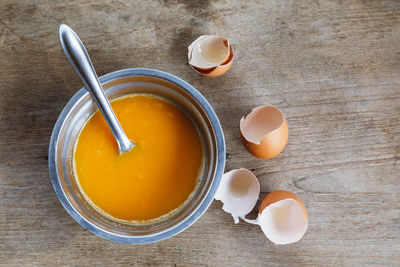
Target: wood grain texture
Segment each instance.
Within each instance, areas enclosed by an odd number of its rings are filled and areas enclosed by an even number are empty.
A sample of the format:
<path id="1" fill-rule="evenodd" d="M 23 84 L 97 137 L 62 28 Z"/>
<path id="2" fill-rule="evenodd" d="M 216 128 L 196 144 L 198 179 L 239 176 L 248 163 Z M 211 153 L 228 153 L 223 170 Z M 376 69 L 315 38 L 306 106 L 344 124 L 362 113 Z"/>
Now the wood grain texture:
<path id="1" fill-rule="evenodd" d="M 72 265 L 103 266 L 125 265 L 144 266 L 247 266 L 318 265 L 400 265 L 400 5 L 400 1 L 232 1 L 173 1 L 23 1 L 1 0 L 0 8 L 0 264 L 7 266 L 35 265 L 40 266 Z M 47 154 L 51 131 L 59 113 L 67 101 L 82 85 L 63 53 L 58 40 L 58 26 L 62 22 L 74 28 L 87 47 L 99 75 L 126 67 L 149 67 L 168 71 L 186 80 L 200 90 L 213 106 L 221 121 L 225 133 L 227 149 L 227 170 L 244 167 L 254 171 L 260 182 L 263 196 L 272 190 L 281 189 L 294 192 L 303 200 L 309 212 L 310 222 L 309 230 L 301 241 L 292 245 L 278 246 L 268 241 L 259 228 L 242 222 L 235 225 L 230 215 L 222 211 L 220 202 L 215 201 L 204 215 L 190 228 L 173 238 L 154 244 L 138 246 L 120 244 L 102 240 L 82 228 L 65 212 L 54 193 L 48 173 Z M 240 118 L 262 103 L 276 105 L 285 113 L 289 127 L 289 142 L 283 153 L 272 160 L 259 160 L 248 154 L 240 142 L 238 131 Z M 187 64 L 187 45 L 200 35 L 215 33 L 230 38 L 235 48 L 235 60 L 231 69 L 223 77 L 207 78 L 197 75 Z"/>

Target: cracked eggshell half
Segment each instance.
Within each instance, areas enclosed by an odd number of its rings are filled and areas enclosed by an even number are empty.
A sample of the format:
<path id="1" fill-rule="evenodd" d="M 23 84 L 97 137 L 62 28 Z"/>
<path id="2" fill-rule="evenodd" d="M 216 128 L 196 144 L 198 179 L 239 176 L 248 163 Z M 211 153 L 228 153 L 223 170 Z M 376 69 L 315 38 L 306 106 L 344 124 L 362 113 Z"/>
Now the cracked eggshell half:
<path id="1" fill-rule="evenodd" d="M 229 171 L 222 176 L 221 181 L 215 196 L 215 199 L 220 200 L 223 204 L 223 210 L 226 212 L 231 214 L 234 219 L 235 223 L 239 223 L 239 218 L 244 218 L 255 206 L 259 196 L 260 192 L 260 186 L 258 181 L 255 175 L 251 171 L 242 168 Z"/>
<path id="2" fill-rule="evenodd" d="M 203 35 L 196 39 L 188 48 L 188 58 L 190 66 L 197 72 L 202 75 L 210 77 L 216 77 L 224 74 L 231 67 L 233 60 L 234 55 L 232 46 L 231 46 L 229 41 L 225 38 L 213 35 Z"/>
<path id="3" fill-rule="evenodd" d="M 270 193 L 265 197 L 260 205 L 257 221 L 267 238 L 274 243 L 280 245 L 294 243 L 301 239 L 305 233 L 308 227 L 308 215 L 305 207 L 302 201 L 293 193 L 286 191 L 279 190 Z"/>
<path id="4" fill-rule="evenodd" d="M 288 140 L 288 126 L 283 114 L 279 109 L 274 106 L 265 105 L 254 108 L 248 115 L 240 120 L 240 134 L 242 142 L 248 151 L 253 155 L 259 158 L 269 159 L 279 155 L 286 145 Z"/>

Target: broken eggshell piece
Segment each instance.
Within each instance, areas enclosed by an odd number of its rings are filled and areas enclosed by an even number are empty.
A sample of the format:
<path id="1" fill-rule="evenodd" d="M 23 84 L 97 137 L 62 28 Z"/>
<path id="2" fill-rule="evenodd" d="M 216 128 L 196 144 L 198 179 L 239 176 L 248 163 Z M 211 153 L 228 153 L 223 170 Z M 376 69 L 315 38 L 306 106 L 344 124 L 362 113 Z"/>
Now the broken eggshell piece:
<path id="1" fill-rule="evenodd" d="M 275 157 L 285 148 L 288 138 L 288 126 L 283 114 L 279 109 L 273 106 L 266 105 L 264 106 L 256 107 L 245 117 L 240 120 L 240 134 L 242 142 L 248 151 L 254 156 L 267 159 Z"/>
<path id="2" fill-rule="evenodd" d="M 229 171 L 222 176 L 221 181 L 215 196 L 215 199 L 219 200 L 223 202 L 223 210 L 231 214 L 234 219 L 235 224 L 239 222 L 239 218 L 244 218 L 255 206 L 259 196 L 260 192 L 260 186 L 258 181 L 255 175 L 251 171 L 242 168 Z"/>
<path id="3" fill-rule="evenodd" d="M 299 241 L 305 233 L 308 227 L 308 216 L 304 205 L 300 199 L 294 194 L 287 191 L 278 190 L 273 192 L 272 192 L 265 197 L 259 207 L 259 214 L 256 220 L 251 220 L 244 218 L 242 219 L 249 223 L 259 225 L 268 239 L 274 243 L 280 245 L 293 243 Z"/>
<path id="4" fill-rule="evenodd" d="M 222 176 L 220 184 L 215 196 L 215 199 L 222 201 L 224 211 L 231 214 L 234 219 L 235 223 L 239 223 L 239 218 L 249 223 L 259 225 L 267 238 L 274 243 L 280 245 L 294 243 L 301 239 L 305 233 L 308 227 L 308 217 L 306 209 L 302 201 L 294 194 L 290 192 L 280 190 L 272 192 L 266 196 L 260 204 L 258 217 L 254 220 L 244 218 L 255 206 L 259 196 L 260 190 L 260 185 L 255 175 L 250 171 L 246 169 L 237 169 L 226 173 Z"/>
<path id="5" fill-rule="evenodd" d="M 296 242 L 302 238 L 308 227 L 308 216 L 304 205 L 300 199 L 294 194 L 287 191 L 278 190 L 267 195 L 262 202 L 259 208 L 259 214 L 257 219 L 257 223 L 269 240 L 276 244 L 282 245 Z"/>
<path id="6" fill-rule="evenodd" d="M 223 74 L 229 69 L 232 64 L 233 60 L 233 49 L 228 40 L 225 38 L 213 35 L 203 35 L 196 39 L 188 48 L 188 57 L 189 63 L 194 70 L 200 74 L 206 76 L 210 77 L 214 77 L 219 76 Z"/>

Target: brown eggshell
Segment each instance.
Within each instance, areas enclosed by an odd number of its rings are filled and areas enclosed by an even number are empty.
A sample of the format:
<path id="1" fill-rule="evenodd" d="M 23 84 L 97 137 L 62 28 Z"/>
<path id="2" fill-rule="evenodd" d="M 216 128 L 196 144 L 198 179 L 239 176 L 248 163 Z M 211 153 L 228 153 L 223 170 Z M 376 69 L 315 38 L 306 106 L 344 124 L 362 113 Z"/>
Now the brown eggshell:
<path id="1" fill-rule="evenodd" d="M 189 65 L 198 73 L 204 76 L 211 77 L 216 77 L 222 75 L 228 71 L 231 66 L 233 61 L 234 55 L 233 49 L 228 40 L 222 37 L 211 35 L 204 35 L 197 38 L 188 48 L 188 55 Z M 201 45 L 203 47 L 207 47 L 208 51 L 212 51 L 216 53 L 215 55 L 220 54 L 216 51 L 220 51 L 221 45 L 227 49 L 226 55 L 223 59 L 213 58 L 216 60 L 211 63 L 205 59 L 199 50 L 195 50 Z"/>
<path id="2" fill-rule="evenodd" d="M 259 158 L 269 159 L 279 155 L 286 146 L 288 138 L 288 128 L 287 123 L 281 111 L 277 108 L 273 106 L 261 106 L 253 109 L 247 116 L 242 118 L 240 122 L 240 134 L 242 142 L 248 151 L 253 155 Z"/>
<path id="3" fill-rule="evenodd" d="M 197 68 L 197 67 L 191 65 L 192 68 L 198 73 L 204 76 L 209 77 L 215 77 L 220 76 L 226 73 L 230 68 L 233 62 L 234 54 L 233 49 L 230 45 L 230 52 L 227 59 L 220 65 L 212 68 L 206 69 Z"/>
<path id="4" fill-rule="evenodd" d="M 192 68 L 198 73 L 204 76 L 209 77 L 217 77 L 222 75 L 229 70 L 232 65 L 233 59 L 233 49 L 231 45 L 230 50 L 230 52 L 228 58 L 220 65 L 212 68 L 206 69 L 201 69 L 191 65 Z"/>
<path id="5" fill-rule="evenodd" d="M 305 217 L 308 221 L 308 215 L 305 207 L 302 201 L 293 193 L 286 191 L 282 190 L 278 190 L 270 193 L 264 198 L 259 207 L 259 214 L 261 214 L 264 209 L 270 205 L 279 201 L 286 199 L 294 199 L 301 207 L 303 211 Z"/>

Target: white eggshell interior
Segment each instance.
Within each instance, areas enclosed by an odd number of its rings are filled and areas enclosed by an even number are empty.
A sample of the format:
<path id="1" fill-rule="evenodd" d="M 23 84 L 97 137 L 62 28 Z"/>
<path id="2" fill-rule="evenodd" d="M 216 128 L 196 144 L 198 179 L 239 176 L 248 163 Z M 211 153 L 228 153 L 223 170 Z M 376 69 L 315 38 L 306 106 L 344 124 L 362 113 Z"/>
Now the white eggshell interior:
<path id="1" fill-rule="evenodd" d="M 261 107 L 254 108 L 251 113 L 241 119 L 240 124 L 240 130 L 243 136 L 249 141 L 256 144 L 260 144 L 261 140 L 267 135 L 271 132 L 279 128 L 282 124 L 284 119 L 283 115 L 280 110 L 273 106 L 259 106 Z"/>
<path id="2" fill-rule="evenodd" d="M 275 244 L 286 244 L 293 243 L 301 239 L 308 227 L 308 221 L 304 214 L 303 209 L 297 201 L 293 199 L 285 199 L 270 205 L 264 209 L 257 219 L 260 226 L 265 235 Z"/>
<path id="3" fill-rule="evenodd" d="M 226 173 L 222 176 L 220 184 L 215 196 L 215 199 L 219 200 L 223 202 L 223 210 L 229 213 L 233 216 L 235 223 L 239 222 L 239 217 L 243 217 L 249 213 L 254 207 L 258 199 L 260 191 L 260 186 L 258 181 L 255 175 L 250 171 L 246 169 L 237 169 Z"/>
<path id="4" fill-rule="evenodd" d="M 196 67 L 203 69 L 212 68 L 221 65 L 229 55 L 229 45 L 228 41 L 224 38 L 217 36 L 208 35 L 206 36 L 201 36 L 192 43 L 189 47 L 189 64 Z"/>
<path id="5" fill-rule="evenodd" d="M 196 40 L 192 42 L 188 48 L 188 54 L 189 64 L 192 59 L 192 55 L 193 49 L 196 45 L 197 43 L 198 42 L 204 39 L 205 37 L 206 39 L 208 35 L 201 35 L 203 36 L 199 36 Z"/>

